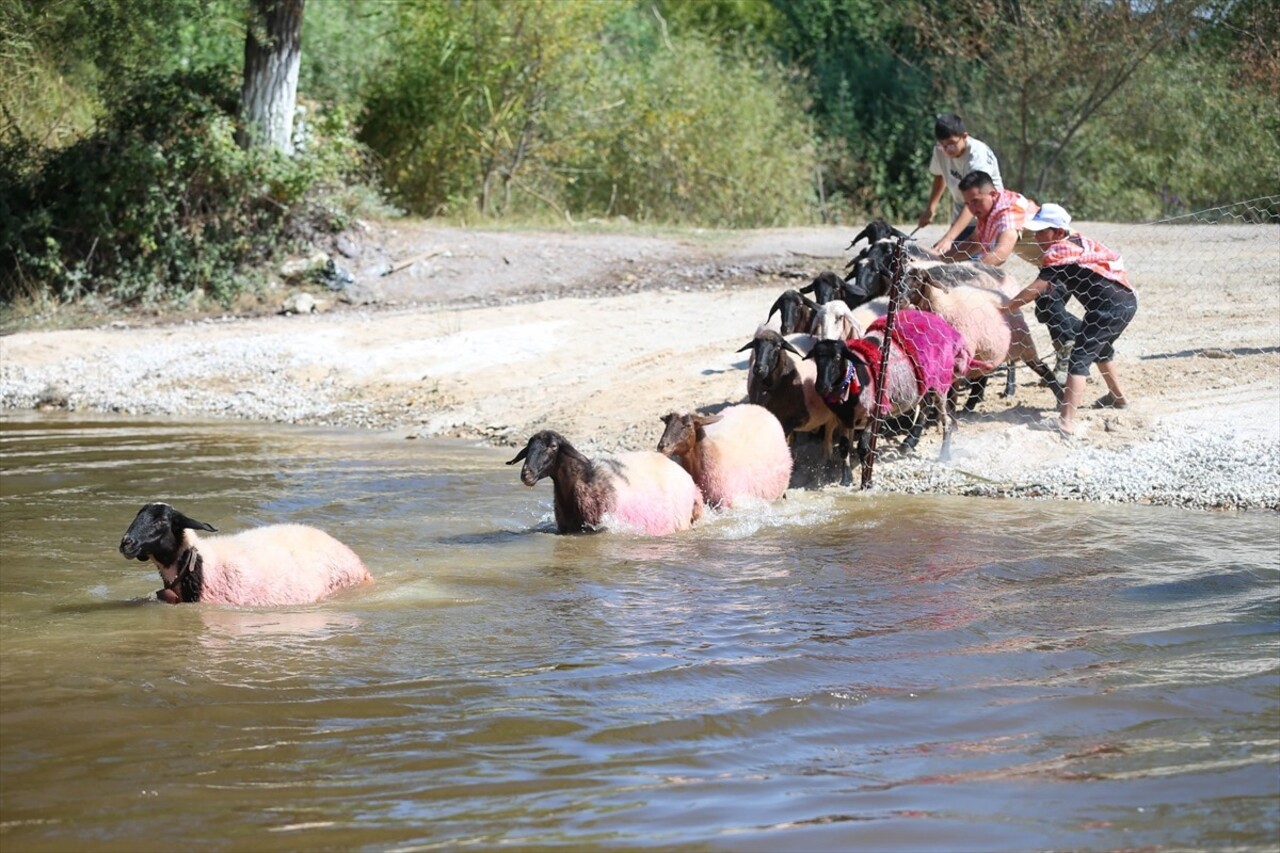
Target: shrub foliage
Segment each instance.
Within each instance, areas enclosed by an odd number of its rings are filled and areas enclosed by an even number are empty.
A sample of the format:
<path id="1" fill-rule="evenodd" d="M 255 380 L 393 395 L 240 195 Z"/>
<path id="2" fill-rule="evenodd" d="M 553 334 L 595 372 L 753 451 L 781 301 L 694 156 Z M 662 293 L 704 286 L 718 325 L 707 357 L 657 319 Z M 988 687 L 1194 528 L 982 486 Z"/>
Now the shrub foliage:
<path id="1" fill-rule="evenodd" d="M 35 153 L 23 140 L 0 143 L 0 245 L 8 256 L 0 269 L 0 300 L 46 293 L 64 301 L 95 294 L 125 305 L 184 299 L 199 291 L 225 302 L 246 286 L 245 272 L 271 259 L 310 229 L 340 227 L 341 211 L 326 209 L 320 199 L 325 190 L 360 176 L 361 154 L 342 122 L 312 119 L 304 154 L 293 158 L 266 151 L 243 151 L 233 142 L 237 94 L 234 74 L 205 71 L 139 78 L 91 133 L 63 149 Z"/>
<path id="2" fill-rule="evenodd" d="M 1275 220 L 1280 133 L 1274 44 L 1279 33 L 1273 0 L 1111 2 L 1107 0 L 620 0 L 601 2 L 550 0 L 352 0 L 306 4 L 300 90 L 306 109 L 296 156 L 242 151 L 232 142 L 248 0 L 11 0 L 0 12 L 0 303 L 24 296 L 139 304 L 211 296 L 225 302 L 256 278 L 261 264 L 342 224 L 360 200 L 384 191 L 411 213 L 463 221 L 575 222 L 592 217 L 730 227 L 852 221 L 876 215 L 909 222 L 925 204 L 934 114 L 957 111 L 999 154 L 1006 183 L 1041 200 L 1062 201 L 1081 218 L 1152 219 L 1264 196 L 1259 215 Z"/>

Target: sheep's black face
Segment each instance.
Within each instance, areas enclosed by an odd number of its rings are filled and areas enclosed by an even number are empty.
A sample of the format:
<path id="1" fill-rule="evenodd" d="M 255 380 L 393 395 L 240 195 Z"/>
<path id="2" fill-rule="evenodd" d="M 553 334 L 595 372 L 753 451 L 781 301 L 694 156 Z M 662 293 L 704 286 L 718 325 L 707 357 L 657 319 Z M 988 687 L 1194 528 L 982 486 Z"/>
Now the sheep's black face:
<path id="1" fill-rule="evenodd" d="M 843 390 L 848 361 L 848 348 L 842 341 L 823 340 L 816 343 L 807 357 L 815 362 L 816 368 L 815 390 L 825 399 L 833 398 Z"/>
<path id="2" fill-rule="evenodd" d="M 784 335 L 804 331 L 804 319 L 802 315 L 805 309 L 804 298 L 797 290 L 787 290 L 776 299 L 769 314 L 770 318 L 775 313 L 779 314 L 781 331 Z"/>
<path id="3" fill-rule="evenodd" d="M 887 293 L 889 288 L 888 272 L 886 267 L 872 256 L 858 265 L 854 279 L 845 288 L 846 300 L 851 307 L 855 307 Z"/>
<path id="4" fill-rule="evenodd" d="M 814 301 L 820 305 L 843 299 L 843 280 L 833 272 L 824 272 L 814 279 L 812 283 L 806 287 L 801 289 L 801 293 L 812 293 Z"/>
<path id="5" fill-rule="evenodd" d="M 564 440 L 557 432 L 547 430 L 538 433 L 530 438 L 525 448 L 506 464 L 511 465 L 524 459 L 524 464 L 521 469 L 521 481 L 527 486 L 532 487 L 540 480 L 550 475 L 554 468 Z"/>
<path id="6" fill-rule="evenodd" d="M 752 375 L 766 387 L 770 385 L 769 379 L 777 367 L 780 356 L 781 348 L 776 342 L 766 339 L 757 339 L 754 343 L 753 350 L 754 358 L 752 366 Z"/>
<path id="7" fill-rule="evenodd" d="M 212 525 L 189 518 L 166 503 L 150 503 L 141 508 L 122 538 L 119 547 L 121 554 L 127 558 L 145 561 L 154 557 L 158 562 L 168 565 L 175 561 L 182 539 L 182 530 L 189 529 L 216 530 Z"/>

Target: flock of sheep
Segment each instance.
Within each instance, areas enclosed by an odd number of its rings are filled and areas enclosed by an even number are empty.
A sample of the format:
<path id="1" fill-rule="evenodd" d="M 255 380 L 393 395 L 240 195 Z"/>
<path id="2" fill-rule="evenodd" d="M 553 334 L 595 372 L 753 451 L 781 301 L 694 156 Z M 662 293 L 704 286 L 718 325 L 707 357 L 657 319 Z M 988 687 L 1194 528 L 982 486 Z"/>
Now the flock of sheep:
<path id="1" fill-rule="evenodd" d="M 850 262 L 845 276 L 825 271 L 806 287 L 781 293 L 748 344 L 747 401 L 709 414 L 668 413 L 657 449 L 589 460 L 556 431 L 540 430 L 508 464 L 523 463 L 519 478 L 530 488 L 543 478 L 552 479 L 555 521 L 560 534 L 618 527 L 653 536 L 691 528 L 707 511 L 779 499 L 791 483 L 795 433 L 819 433 L 825 462 L 838 468 L 842 483 L 852 483 L 852 456 L 866 458 L 871 415 L 884 396 L 882 415 L 905 428 L 904 451 L 913 450 L 927 421 L 937 421 L 943 436 L 941 456 L 947 457 L 957 394 L 967 386 L 966 412 L 981 402 L 989 375 L 1007 365 L 1006 396 L 1015 390 L 1013 363 L 1021 360 L 1043 378 L 1059 401 L 1063 390 L 1038 357 L 1024 316 L 1004 307 L 1022 286 L 1003 270 L 973 263 L 950 264 L 920 245 L 906 241 L 905 292 L 898 292 L 888 360 L 883 361 L 892 254 L 906 235 L 877 220 L 855 237 L 849 248 L 866 238 L 867 244 Z M 155 594 L 160 601 L 266 605 L 312 603 L 341 588 L 372 580 L 367 569 L 352 550 L 319 529 L 297 525 L 274 525 L 231 536 L 199 537 L 196 531 L 215 531 L 162 502 L 143 506 L 119 544 L 124 557 L 155 563 L 165 587 Z"/>

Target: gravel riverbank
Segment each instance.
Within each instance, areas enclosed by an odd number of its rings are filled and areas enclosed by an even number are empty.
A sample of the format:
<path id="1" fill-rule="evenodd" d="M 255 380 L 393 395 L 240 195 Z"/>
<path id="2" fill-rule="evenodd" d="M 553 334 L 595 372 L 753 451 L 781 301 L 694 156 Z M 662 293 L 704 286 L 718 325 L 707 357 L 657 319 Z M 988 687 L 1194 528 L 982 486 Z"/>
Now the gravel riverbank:
<path id="1" fill-rule="evenodd" d="M 140 325 L 125 316 L 93 329 L 15 332 L 0 338 L 0 410 L 58 409 L 181 418 L 229 418 L 387 430 L 409 437 L 450 436 L 515 447 L 540 428 L 556 428 L 590 454 L 656 445 L 662 413 L 738 403 L 745 394 L 745 356 L 739 352 L 779 291 L 843 264 L 852 229 L 829 228 L 670 237 L 469 232 L 405 225 L 377 246 L 387 257 L 425 257 L 385 278 L 384 297 L 367 305 L 305 315 L 210 319 Z M 937 438 L 929 432 L 916 457 L 894 458 L 891 441 L 875 470 L 875 488 L 892 491 L 1157 504 L 1193 507 L 1280 511 L 1280 230 L 1269 226 L 1125 226 L 1083 224 L 1081 229 L 1122 250 L 1140 290 L 1139 315 L 1122 339 L 1117 362 L 1133 403 L 1126 411 L 1089 411 L 1081 437 L 1069 443 L 1031 426 L 1054 409 L 1051 395 L 1024 369 L 1015 398 L 990 397 L 959 425 L 950 463 L 936 462 Z M 1022 264 L 1016 274 L 1030 280 L 1035 270 Z"/>

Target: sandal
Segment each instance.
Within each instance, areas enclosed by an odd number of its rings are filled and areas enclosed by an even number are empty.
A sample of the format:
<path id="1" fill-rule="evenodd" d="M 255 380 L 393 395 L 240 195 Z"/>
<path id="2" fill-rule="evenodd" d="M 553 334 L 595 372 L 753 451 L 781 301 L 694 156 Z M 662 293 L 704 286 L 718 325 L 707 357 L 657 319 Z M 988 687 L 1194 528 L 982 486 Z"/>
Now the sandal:
<path id="1" fill-rule="evenodd" d="M 1099 398 L 1092 404 L 1091 408 L 1096 409 L 1103 409 L 1107 408 L 1119 410 L 1127 409 L 1127 401 L 1117 401 L 1115 397 L 1109 392 Z"/>
<path id="2" fill-rule="evenodd" d="M 1030 424 L 1029 428 L 1036 431 L 1051 431 L 1056 432 L 1061 439 L 1065 441 L 1073 441 L 1076 437 L 1074 433 L 1062 429 L 1058 416 L 1047 416 Z"/>

